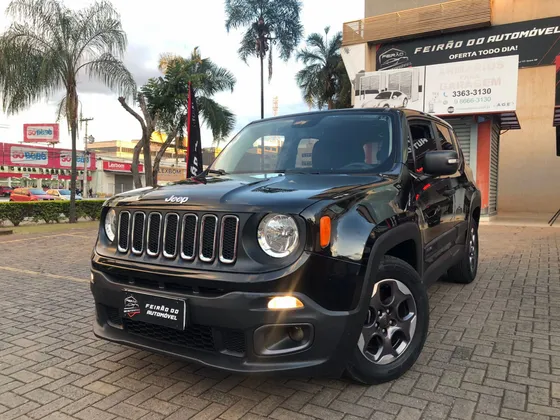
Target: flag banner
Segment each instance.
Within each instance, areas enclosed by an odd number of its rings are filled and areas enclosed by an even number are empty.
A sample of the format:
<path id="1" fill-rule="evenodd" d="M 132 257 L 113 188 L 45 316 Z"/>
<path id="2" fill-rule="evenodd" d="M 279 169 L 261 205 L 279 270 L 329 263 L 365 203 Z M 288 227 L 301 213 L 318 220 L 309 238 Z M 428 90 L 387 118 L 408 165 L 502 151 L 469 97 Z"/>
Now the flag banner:
<path id="1" fill-rule="evenodd" d="M 195 176 L 199 174 L 203 171 L 202 151 L 200 127 L 199 121 L 198 110 L 196 102 L 194 89 L 189 82 L 188 107 L 187 121 L 188 141 L 187 164 L 187 178 Z"/>

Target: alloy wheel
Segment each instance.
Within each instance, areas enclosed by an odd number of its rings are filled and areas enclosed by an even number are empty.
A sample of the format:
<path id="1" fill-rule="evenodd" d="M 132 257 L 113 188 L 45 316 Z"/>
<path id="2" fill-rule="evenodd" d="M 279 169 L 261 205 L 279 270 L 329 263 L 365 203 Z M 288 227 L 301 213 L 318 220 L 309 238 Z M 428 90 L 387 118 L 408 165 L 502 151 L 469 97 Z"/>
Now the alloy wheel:
<path id="1" fill-rule="evenodd" d="M 372 363 L 383 365 L 393 362 L 404 353 L 412 341 L 416 329 L 417 317 L 417 306 L 411 291 L 404 283 L 395 279 L 384 279 L 375 284 L 371 299 L 367 316 L 358 343 L 359 348 L 363 355 Z"/>
<path id="2" fill-rule="evenodd" d="M 471 227 L 471 232 L 470 232 L 468 252 L 469 258 L 469 267 L 472 273 L 474 274 L 476 270 L 478 259 L 478 254 L 477 233 L 474 227 Z"/>

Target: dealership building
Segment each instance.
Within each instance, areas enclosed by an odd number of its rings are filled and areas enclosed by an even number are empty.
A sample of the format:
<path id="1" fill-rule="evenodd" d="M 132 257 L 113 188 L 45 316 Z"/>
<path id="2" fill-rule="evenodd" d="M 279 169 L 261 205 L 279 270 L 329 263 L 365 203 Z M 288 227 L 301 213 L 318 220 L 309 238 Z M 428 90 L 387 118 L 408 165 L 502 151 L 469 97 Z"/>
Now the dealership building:
<path id="1" fill-rule="evenodd" d="M 353 103 L 356 108 L 373 106 L 406 107 L 436 115 L 448 121 L 455 129 L 466 160 L 472 170 L 482 194 L 482 213 L 486 216 L 514 214 L 530 214 L 546 222 L 560 207 L 560 128 L 560 0 L 365 0 L 364 18 L 344 23 L 342 56 L 354 88 Z"/>

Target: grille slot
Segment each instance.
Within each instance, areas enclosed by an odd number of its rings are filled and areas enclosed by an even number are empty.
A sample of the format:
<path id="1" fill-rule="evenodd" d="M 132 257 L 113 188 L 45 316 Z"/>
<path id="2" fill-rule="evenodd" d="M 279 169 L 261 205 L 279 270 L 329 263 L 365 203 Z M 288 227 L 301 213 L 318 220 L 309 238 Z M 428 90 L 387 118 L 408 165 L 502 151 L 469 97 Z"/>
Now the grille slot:
<path id="1" fill-rule="evenodd" d="M 223 263 L 230 264 L 234 262 L 236 257 L 237 243 L 238 234 L 239 220 L 236 216 L 227 215 L 222 218 L 221 227 L 219 260 Z"/>
<path id="2" fill-rule="evenodd" d="M 201 261 L 208 262 L 212 262 L 215 257 L 215 251 L 217 231 L 218 218 L 214 215 L 204 215 L 201 221 L 200 252 L 199 257 Z"/>
<path id="3" fill-rule="evenodd" d="M 122 211 L 119 216 L 119 224 L 118 230 L 119 234 L 118 245 L 118 249 L 120 252 L 124 252 L 128 251 L 129 242 L 130 222 L 130 213 L 127 211 Z"/>
<path id="4" fill-rule="evenodd" d="M 145 337 L 154 340 L 189 348 L 211 351 L 216 351 L 213 335 L 212 328 L 207 326 L 193 325 L 182 331 L 177 330 L 170 328 L 127 319 L 123 319 L 124 325 L 126 329 L 129 333 Z"/>
<path id="5" fill-rule="evenodd" d="M 179 223 L 180 219 L 178 214 L 174 213 L 170 213 L 165 216 L 164 233 L 164 238 L 163 253 L 164 257 L 169 258 L 175 258 L 177 251 L 177 241 L 178 237 Z"/>
<path id="6" fill-rule="evenodd" d="M 133 253 L 139 255 L 144 251 L 144 245 L 145 223 L 146 215 L 142 212 L 136 212 L 133 217 L 133 221 L 132 238 L 131 240 L 132 244 L 131 248 Z"/>
<path id="7" fill-rule="evenodd" d="M 161 229 L 162 215 L 159 213 L 150 213 L 148 221 L 147 238 L 147 254 L 151 256 L 157 256 L 159 252 L 160 246 Z"/>
<path id="8" fill-rule="evenodd" d="M 181 257 L 186 260 L 194 260 L 196 253 L 196 243 L 198 223 L 198 217 L 194 214 L 186 214 L 183 219 L 182 235 L 181 240 Z"/>

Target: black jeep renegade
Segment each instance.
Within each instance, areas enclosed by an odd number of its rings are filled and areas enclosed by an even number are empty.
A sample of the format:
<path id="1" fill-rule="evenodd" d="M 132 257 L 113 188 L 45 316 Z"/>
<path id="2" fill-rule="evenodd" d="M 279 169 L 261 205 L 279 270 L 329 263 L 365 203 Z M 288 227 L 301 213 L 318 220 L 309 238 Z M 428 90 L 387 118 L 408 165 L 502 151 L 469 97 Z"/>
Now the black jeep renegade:
<path id="1" fill-rule="evenodd" d="M 374 384 L 397 378 L 411 367 L 422 350 L 428 330 L 429 312 L 426 288 L 446 273 L 449 280 L 467 284 L 475 278 L 478 262 L 478 227 L 481 199 L 451 126 L 442 120 L 416 111 L 389 109 L 349 109 L 284 116 L 251 123 L 234 138 L 206 171 L 195 177 L 169 186 L 136 190 L 114 196 L 104 204 L 97 243 L 93 253 L 91 287 L 96 305 L 95 335 L 105 339 L 158 352 L 234 372 L 270 372 L 304 375 L 339 375 L 345 371 L 355 381 Z"/>

